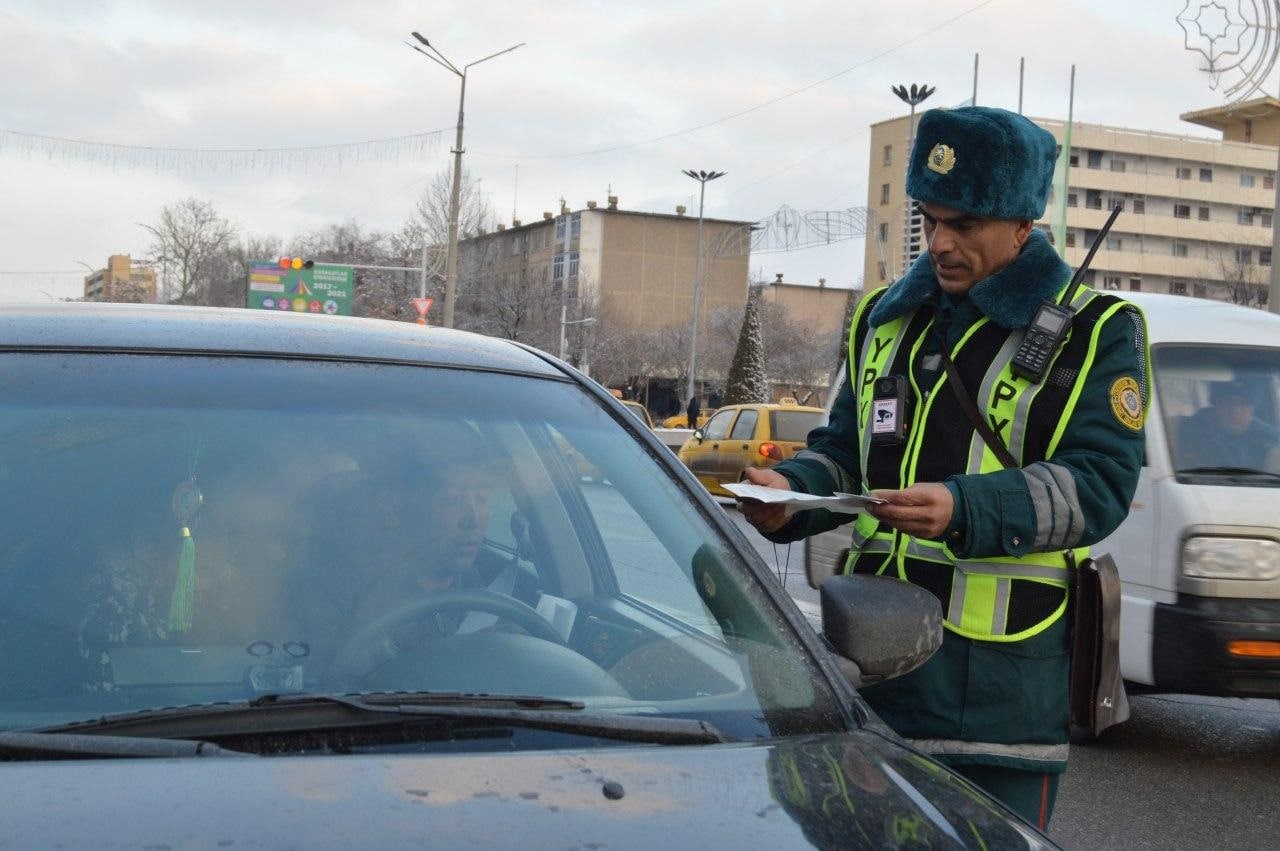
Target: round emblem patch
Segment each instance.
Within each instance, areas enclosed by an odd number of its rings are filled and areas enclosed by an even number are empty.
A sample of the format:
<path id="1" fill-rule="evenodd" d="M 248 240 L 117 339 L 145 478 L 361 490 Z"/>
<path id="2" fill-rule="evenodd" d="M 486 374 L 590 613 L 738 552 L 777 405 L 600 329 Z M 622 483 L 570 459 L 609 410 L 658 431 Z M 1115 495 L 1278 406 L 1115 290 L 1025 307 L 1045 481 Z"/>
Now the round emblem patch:
<path id="1" fill-rule="evenodd" d="M 1116 419 L 1123 425 L 1135 431 L 1141 430 L 1144 423 L 1144 412 L 1138 384 L 1133 378 L 1128 376 L 1117 379 L 1110 388 L 1110 400 L 1111 408 Z"/>
<path id="2" fill-rule="evenodd" d="M 954 150 L 949 146 L 943 143 L 938 143 L 931 150 L 927 160 L 927 165 L 929 169 L 944 175 L 949 173 L 955 165 L 956 159 Z"/>

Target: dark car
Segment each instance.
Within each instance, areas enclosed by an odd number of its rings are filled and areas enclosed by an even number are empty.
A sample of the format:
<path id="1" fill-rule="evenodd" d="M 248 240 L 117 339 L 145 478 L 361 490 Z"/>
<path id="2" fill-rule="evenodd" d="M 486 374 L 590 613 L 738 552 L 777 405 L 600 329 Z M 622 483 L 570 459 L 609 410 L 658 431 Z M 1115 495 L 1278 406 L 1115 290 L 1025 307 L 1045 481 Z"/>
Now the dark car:
<path id="1" fill-rule="evenodd" d="M 301 847 L 430 845 L 434 847 L 1046 847 L 1047 841 L 987 796 L 891 734 L 857 698 L 854 682 L 897 674 L 923 662 L 941 639 L 936 601 L 904 582 L 840 576 L 823 588 L 824 638 L 814 633 L 741 535 L 658 439 L 602 389 L 551 357 L 512 343 L 410 324 L 260 312 L 86 304 L 0 310 L 0 502 L 0 758 L 6 843 L 16 846 Z M 583 481 L 566 445 L 603 473 Z"/>

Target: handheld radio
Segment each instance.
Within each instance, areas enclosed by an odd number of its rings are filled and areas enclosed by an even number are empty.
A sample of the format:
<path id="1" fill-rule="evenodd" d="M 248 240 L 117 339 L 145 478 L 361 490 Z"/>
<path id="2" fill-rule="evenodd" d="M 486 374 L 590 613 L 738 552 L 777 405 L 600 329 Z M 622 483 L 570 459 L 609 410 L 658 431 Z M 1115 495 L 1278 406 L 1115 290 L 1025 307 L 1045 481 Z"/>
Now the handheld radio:
<path id="1" fill-rule="evenodd" d="M 1016 375 L 1036 384 L 1042 381 L 1049 364 L 1070 329 L 1075 313 L 1074 309 L 1070 306 L 1076 291 L 1089 267 L 1092 260 L 1122 208 L 1117 204 L 1091 246 L 1083 263 L 1073 276 L 1067 289 L 1060 301 L 1045 300 L 1038 308 L 1011 362 L 1011 371 Z"/>

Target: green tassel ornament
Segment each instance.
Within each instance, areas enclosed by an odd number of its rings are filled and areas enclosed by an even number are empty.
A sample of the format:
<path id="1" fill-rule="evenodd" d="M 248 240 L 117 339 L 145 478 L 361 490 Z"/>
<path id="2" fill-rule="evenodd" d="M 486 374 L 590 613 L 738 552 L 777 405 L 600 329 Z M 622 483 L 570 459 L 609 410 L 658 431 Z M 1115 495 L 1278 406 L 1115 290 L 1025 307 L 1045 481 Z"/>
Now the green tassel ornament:
<path id="1" fill-rule="evenodd" d="M 194 609 L 196 588 L 195 557 L 195 544 L 189 528 L 184 526 L 182 530 L 183 537 L 176 579 L 171 599 L 168 618 L 168 627 L 171 632 L 185 632 L 191 629 Z"/>

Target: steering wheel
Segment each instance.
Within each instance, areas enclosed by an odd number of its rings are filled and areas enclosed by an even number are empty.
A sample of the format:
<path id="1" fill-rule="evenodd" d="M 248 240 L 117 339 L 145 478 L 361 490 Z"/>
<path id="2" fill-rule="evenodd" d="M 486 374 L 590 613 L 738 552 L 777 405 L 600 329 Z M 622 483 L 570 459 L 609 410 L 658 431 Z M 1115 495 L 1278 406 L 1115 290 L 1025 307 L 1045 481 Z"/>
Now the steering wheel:
<path id="1" fill-rule="evenodd" d="M 564 639 L 534 608 L 512 597 L 483 589 L 450 589 L 422 594 L 360 626 L 338 646 L 320 678 L 326 686 L 337 685 L 334 681 L 368 673 L 397 653 L 393 635 L 397 629 L 436 613 L 447 611 L 480 611 L 495 615 L 516 624 L 533 636 L 561 646 L 565 644 Z"/>

